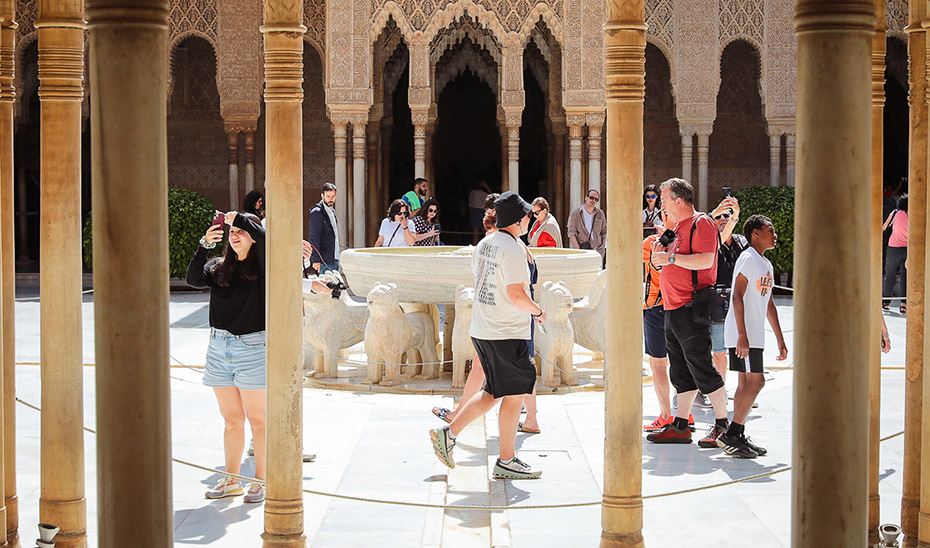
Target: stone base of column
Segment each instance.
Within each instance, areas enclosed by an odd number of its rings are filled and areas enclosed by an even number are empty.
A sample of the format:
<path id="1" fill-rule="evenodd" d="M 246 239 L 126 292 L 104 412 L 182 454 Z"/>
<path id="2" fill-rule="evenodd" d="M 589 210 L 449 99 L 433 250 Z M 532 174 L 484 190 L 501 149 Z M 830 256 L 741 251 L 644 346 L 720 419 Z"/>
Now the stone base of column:
<path id="1" fill-rule="evenodd" d="M 262 534 L 263 548 L 306 548 L 306 538 L 303 532 L 303 499 L 283 500 L 274 500 L 266 498 L 264 511 L 265 515 L 265 530 Z M 279 533 L 268 533 L 269 529 L 277 531 Z"/>
<path id="2" fill-rule="evenodd" d="M 5 497 L 6 519 L 6 525 L 7 529 L 6 533 L 7 543 L 11 546 L 15 546 L 19 539 L 18 528 L 18 495 L 14 495 Z"/>
<path id="3" fill-rule="evenodd" d="M 83 548 L 86 544 L 86 499 L 82 498 L 72 500 L 51 500 L 39 498 L 39 510 L 40 520 L 45 523 L 50 523 L 61 528 L 54 540 L 56 546 L 63 548 Z"/>
<path id="4" fill-rule="evenodd" d="M 919 498 L 902 497 L 901 506 L 901 526 L 904 533 L 904 539 L 903 546 L 910 548 L 917 545 L 917 537 L 920 503 Z"/>
<path id="5" fill-rule="evenodd" d="M 645 546 L 643 537 L 641 533 L 623 534 L 615 534 L 602 532 L 599 548 L 642 548 Z"/>

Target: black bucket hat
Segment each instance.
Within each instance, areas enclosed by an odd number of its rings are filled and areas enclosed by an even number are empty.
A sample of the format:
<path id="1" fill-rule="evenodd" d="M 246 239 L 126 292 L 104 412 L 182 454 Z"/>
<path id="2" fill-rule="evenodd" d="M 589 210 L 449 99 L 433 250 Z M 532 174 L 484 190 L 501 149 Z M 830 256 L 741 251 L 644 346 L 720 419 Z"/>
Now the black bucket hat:
<path id="1" fill-rule="evenodd" d="M 532 211 L 532 206 L 524 200 L 516 193 L 512 191 L 508 191 L 501 194 L 494 202 L 494 207 L 497 217 L 496 227 L 500 229 L 514 224 L 518 222 Z"/>

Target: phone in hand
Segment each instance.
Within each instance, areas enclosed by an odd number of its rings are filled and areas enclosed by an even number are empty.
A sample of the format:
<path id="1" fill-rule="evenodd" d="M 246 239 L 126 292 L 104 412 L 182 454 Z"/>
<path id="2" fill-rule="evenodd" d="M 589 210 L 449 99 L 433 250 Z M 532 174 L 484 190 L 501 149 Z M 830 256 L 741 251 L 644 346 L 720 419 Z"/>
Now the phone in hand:
<path id="1" fill-rule="evenodd" d="M 731 187 L 722 187 L 722 191 L 725 198 L 733 197 L 732 196 L 732 194 Z"/>
<path id="2" fill-rule="evenodd" d="M 225 222 L 225 213 L 219 211 L 215 211 L 215 215 L 213 219 L 211 224 L 211 228 L 214 226 L 218 226 L 223 227 Z"/>

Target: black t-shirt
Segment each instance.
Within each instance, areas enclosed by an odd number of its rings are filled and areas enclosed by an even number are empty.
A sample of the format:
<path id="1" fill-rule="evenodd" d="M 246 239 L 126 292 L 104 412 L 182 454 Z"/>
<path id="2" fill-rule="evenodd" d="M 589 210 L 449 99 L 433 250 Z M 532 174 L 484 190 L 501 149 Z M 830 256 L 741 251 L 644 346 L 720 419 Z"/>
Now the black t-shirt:
<path id="1" fill-rule="evenodd" d="M 265 230 L 261 225 L 237 215 L 233 221 L 233 225 L 248 232 L 255 242 L 249 253 L 256 253 L 257 264 L 256 269 L 258 276 L 255 280 L 248 281 L 235 274 L 226 287 L 213 283 L 213 269 L 222 259 L 218 258 L 207 261 L 208 250 L 200 246 L 191 261 L 187 273 L 186 280 L 189 285 L 196 288 L 211 288 L 209 311 L 209 318 L 211 327 L 225 330 L 235 335 L 241 335 L 265 330 Z"/>
<path id="2" fill-rule="evenodd" d="M 729 246 L 723 241 L 718 248 L 717 275 L 716 287 L 731 287 L 734 268 L 738 257 L 748 246 L 748 242 L 744 236 L 737 234 L 732 234 L 732 241 Z"/>

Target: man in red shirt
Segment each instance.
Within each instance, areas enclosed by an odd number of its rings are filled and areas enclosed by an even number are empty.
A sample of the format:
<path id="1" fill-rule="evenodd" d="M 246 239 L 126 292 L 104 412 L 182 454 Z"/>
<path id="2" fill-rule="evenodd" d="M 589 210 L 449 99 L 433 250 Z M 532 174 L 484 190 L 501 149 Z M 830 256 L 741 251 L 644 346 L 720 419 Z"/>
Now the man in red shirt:
<path id="1" fill-rule="evenodd" d="M 653 243 L 652 263 L 658 267 L 663 267 L 660 282 L 665 312 L 665 332 L 669 366 L 669 377 L 678 394 L 678 405 L 675 419 L 661 431 L 647 436 L 648 441 L 656 443 L 691 443 L 691 433 L 688 424 L 688 417 L 698 390 L 707 395 L 713 406 L 716 420 L 704 438 L 699 441 L 699 446 L 708 448 L 717 447 L 716 440 L 728 427 L 724 381 L 713 365 L 711 353 L 711 338 L 709 317 L 706 323 L 696 321 L 692 300 L 695 291 L 712 286 L 716 282 L 718 234 L 716 225 L 708 216 L 695 211 L 693 205 L 693 189 L 687 181 L 673 177 L 660 185 L 662 209 L 675 236 L 666 248 L 658 240 Z"/>

